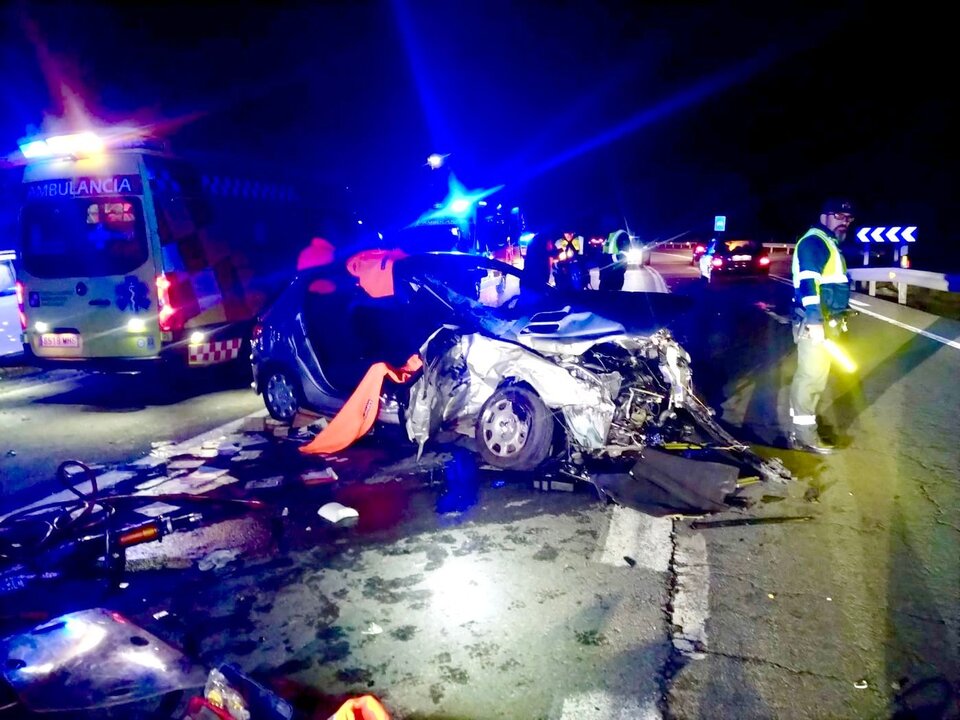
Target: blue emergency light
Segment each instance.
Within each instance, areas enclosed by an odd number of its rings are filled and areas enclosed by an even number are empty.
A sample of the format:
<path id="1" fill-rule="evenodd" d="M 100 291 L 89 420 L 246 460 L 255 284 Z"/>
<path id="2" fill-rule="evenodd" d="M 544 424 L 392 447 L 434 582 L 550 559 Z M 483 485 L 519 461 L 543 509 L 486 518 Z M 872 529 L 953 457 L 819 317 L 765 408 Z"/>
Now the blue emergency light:
<path id="1" fill-rule="evenodd" d="M 48 138 L 24 141 L 19 144 L 21 152 L 26 159 L 38 159 L 54 157 L 89 155 L 104 151 L 104 141 L 94 133 L 88 131 L 69 135 L 53 136 Z"/>

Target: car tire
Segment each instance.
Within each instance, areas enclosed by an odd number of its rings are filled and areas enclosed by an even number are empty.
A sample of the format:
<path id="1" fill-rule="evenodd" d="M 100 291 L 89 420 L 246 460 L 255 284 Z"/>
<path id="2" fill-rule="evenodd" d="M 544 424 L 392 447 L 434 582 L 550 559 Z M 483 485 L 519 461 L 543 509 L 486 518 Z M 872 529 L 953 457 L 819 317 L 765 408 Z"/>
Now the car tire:
<path id="1" fill-rule="evenodd" d="M 524 386 L 512 385 L 499 388 L 482 406 L 476 420 L 475 435 L 478 451 L 485 462 L 496 467 L 512 470 L 532 470 L 542 463 L 549 455 L 553 438 L 554 424 L 553 414 L 534 391 Z"/>
<path id="2" fill-rule="evenodd" d="M 269 370 L 262 386 L 262 395 L 265 407 L 272 418 L 282 422 L 292 422 L 302 404 L 302 391 L 299 380 L 288 368 L 280 366 L 273 366 Z"/>

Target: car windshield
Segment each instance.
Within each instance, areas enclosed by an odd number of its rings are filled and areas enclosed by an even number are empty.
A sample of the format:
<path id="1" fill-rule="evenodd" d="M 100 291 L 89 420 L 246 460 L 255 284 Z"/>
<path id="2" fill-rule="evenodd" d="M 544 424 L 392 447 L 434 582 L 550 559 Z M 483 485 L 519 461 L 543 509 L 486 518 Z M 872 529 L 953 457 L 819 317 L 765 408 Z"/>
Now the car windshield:
<path id="1" fill-rule="evenodd" d="M 461 308 L 468 313 L 477 313 L 501 320 L 513 320 L 523 314 L 528 306 L 554 294 L 555 290 L 548 285 L 531 280 L 522 271 L 498 261 L 474 255 L 444 254 L 426 254 L 407 258 L 396 265 L 397 276 L 414 283 L 424 283 L 448 305 L 455 308 Z"/>

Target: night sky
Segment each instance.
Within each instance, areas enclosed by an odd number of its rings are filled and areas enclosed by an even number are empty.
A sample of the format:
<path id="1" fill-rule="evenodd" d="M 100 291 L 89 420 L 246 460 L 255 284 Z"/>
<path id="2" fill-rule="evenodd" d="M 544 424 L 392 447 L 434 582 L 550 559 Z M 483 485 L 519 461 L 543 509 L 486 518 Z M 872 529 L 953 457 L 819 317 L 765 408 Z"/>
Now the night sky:
<path id="1" fill-rule="evenodd" d="M 715 213 L 727 214 L 730 231 L 789 242 L 814 218 L 825 195 L 851 195 L 865 224 L 919 225 L 917 258 L 960 267 L 955 242 L 956 143 L 947 134 L 958 122 L 949 22 L 901 3 L 881 11 L 878 4 L 740 4 L 458 1 L 383 0 L 309 5 L 177 4 L 8 3 L 0 13 L 0 147 L 7 153 L 30 131 L 60 129 L 56 118 L 89 116 L 97 123 L 145 124 L 170 137 L 175 150 L 214 162 L 243 162 L 255 174 L 329 177 L 351 183 L 386 226 L 408 223 L 418 215 L 429 173 L 423 163 L 430 152 L 450 153 L 450 166 L 468 188 L 506 184 L 505 192 L 524 205 L 533 227 L 575 226 L 584 233 L 626 220 L 644 239 L 708 230 Z"/>

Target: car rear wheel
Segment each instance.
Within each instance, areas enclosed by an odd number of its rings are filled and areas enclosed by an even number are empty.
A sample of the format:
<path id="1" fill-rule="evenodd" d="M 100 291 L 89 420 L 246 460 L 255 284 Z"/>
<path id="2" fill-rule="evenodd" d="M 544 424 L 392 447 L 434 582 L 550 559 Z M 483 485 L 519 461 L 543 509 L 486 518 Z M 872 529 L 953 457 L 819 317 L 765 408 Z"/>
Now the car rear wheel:
<path id="1" fill-rule="evenodd" d="M 291 422 L 301 406 L 301 391 L 299 381 L 288 369 L 280 367 L 273 367 L 270 372 L 263 386 L 263 397 L 264 403 L 271 417 L 282 422 Z"/>
<path id="2" fill-rule="evenodd" d="M 543 462 L 549 454 L 552 441 L 554 425 L 553 415 L 536 393 L 524 386 L 506 386 L 498 389 L 483 405 L 476 420 L 475 433 L 479 453 L 488 464 L 505 469 L 518 470 L 531 470 Z"/>

